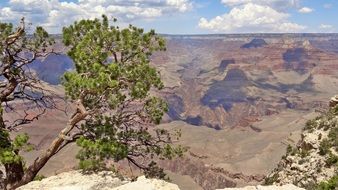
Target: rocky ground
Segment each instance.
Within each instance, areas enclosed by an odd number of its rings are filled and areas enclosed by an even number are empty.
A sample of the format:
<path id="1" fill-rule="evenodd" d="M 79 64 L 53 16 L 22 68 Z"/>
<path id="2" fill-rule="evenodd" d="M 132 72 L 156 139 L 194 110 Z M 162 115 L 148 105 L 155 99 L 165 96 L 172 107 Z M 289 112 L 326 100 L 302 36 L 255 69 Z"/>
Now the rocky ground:
<path id="1" fill-rule="evenodd" d="M 318 188 L 318 183 L 324 186 L 330 183 L 333 188 L 338 185 L 335 179 L 337 178 L 338 172 L 338 126 L 338 108 L 334 104 L 328 112 L 314 119 L 307 122 L 302 134 L 302 138 L 296 147 L 288 146 L 286 155 L 283 158 L 276 169 L 270 174 L 266 180 L 266 184 L 277 184 L 279 185 L 291 183 L 308 189 Z"/>
<path id="2" fill-rule="evenodd" d="M 97 174 L 90 174 L 85 175 L 77 171 L 70 171 L 72 172 L 67 172 L 41 180 L 42 181 L 35 181 L 28 184 L 17 189 L 18 190 L 180 190 L 178 186 L 174 184 L 161 180 L 155 179 L 146 179 L 144 176 L 138 177 L 136 181 L 131 181 L 117 177 L 114 173 L 110 172 L 101 172 Z M 242 188 L 227 188 L 223 190 L 303 190 L 293 185 L 277 186 L 273 186 L 250 186 Z"/>
<path id="3" fill-rule="evenodd" d="M 47 178 L 40 181 L 35 181 L 28 184 L 17 189 L 20 190 L 137 190 L 179 190 L 178 186 L 174 184 L 166 182 L 162 180 L 152 179 L 146 179 L 144 176 L 138 177 L 136 181 L 132 182 L 130 180 L 124 179 L 117 177 L 114 173 L 110 172 L 102 172 L 95 174 L 91 174 L 87 175 L 83 174 L 78 171 L 72 171 L 66 172 Z"/>
<path id="4" fill-rule="evenodd" d="M 218 189 L 221 190 L 305 190 L 305 189 L 297 187 L 297 186 L 290 184 L 286 184 L 288 185 L 278 186 L 274 185 L 268 186 L 260 186 L 262 185 L 254 186 L 249 186 L 241 188 L 232 188 Z"/>

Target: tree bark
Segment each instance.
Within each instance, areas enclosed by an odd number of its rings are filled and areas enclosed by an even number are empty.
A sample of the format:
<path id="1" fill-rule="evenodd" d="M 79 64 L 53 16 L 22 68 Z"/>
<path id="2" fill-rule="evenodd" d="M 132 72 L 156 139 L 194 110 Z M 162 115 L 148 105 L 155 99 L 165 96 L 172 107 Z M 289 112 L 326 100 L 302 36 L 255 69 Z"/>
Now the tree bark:
<path id="1" fill-rule="evenodd" d="M 81 102 L 78 102 L 77 105 L 78 106 L 77 113 L 71 118 L 66 127 L 62 130 L 54 141 L 50 144 L 49 148 L 42 153 L 38 158 L 36 158 L 32 165 L 29 166 L 24 172 L 24 174 L 19 180 L 12 183 L 7 184 L 7 190 L 13 190 L 32 181 L 40 170 L 41 170 L 51 157 L 55 155 L 63 144 L 68 142 L 64 140 L 66 136 L 72 131 L 76 124 L 86 118 L 89 113 L 86 111 Z"/>
<path id="2" fill-rule="evenodd" d="M 7 184 L 11 184 L 16 183 L 16 182 L 21 180 L 24 175 L 23 164 L 20 160 L 18 163 L 16 162 L 8 164 L 5 164 L 6 178 L 5 183 Z"/>
<path id="3" fill-rule="evenodd" d="M 15 183 L 20 180 L 21 180 L 24 175 L 24 170 L 23 163 L 20 159 L 19 161 L 4 164 L 6 174 L 5 179 L 0 179 L 1 182 L 0 187 L 5 188 L 7 184 L 11 184 Z M 0 116 L 0 127 L 1 133 L 0 135 L 3 135 L 0 137 L 1 145 L 0 149 L 11 149 L 12 144 L 11 143 L 9 136 L 5 135 L 5 131 L 6 131 L 5 125 L 3 117 L 3 113 L 1 109 Z M 18 152 L 12 152 L 17 155 L 18 155 Z M 1 178 L 4 176 L 0 176 Z"/>

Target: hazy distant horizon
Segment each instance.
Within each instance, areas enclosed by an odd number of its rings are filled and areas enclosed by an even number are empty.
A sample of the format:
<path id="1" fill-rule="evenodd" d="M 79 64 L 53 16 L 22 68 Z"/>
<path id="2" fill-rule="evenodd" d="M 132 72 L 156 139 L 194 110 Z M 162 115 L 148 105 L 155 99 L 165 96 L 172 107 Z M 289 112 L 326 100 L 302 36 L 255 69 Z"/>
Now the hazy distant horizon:
<path id="1" fill-rule="evenodd" d="M 241 35 L 243 36 L 248 35 L 273 35 L 277 36 L 286 35 L 296 35 L 315 36 L 322 36 L 327 35 L 325 36 L 336 35 L 337 35 L 338 38 L 338 32 L 326 33 L 309 33 L 311 32 L 305 33 L 307 32 L 301 33 L 190 33 L 192 34 L 186 33 L 179 34 L 173 33 L 174 34 L 166 33 L 159 33 L 155 31 L 158 34 L 164 36 L 222 36 Z M 48 33 L 51 35 L 62 35 L 62 33 Z M 145 32 L 147 32 L 146 30 Z"/>

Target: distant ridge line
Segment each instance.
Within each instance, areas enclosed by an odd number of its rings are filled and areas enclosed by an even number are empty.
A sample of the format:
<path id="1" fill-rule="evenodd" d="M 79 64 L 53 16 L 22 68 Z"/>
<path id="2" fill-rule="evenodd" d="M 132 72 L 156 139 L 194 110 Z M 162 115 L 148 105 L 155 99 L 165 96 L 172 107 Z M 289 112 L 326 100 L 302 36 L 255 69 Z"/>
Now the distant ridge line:
<path id="1" fill-rule="evenodd" d="M 337 39 L 338 41 L 338 33 L 242 33 L 238 34 L 158 34 L 166 38 L 171 39 L 238 39 L 257 38 L 270 39 L 283 38 L 288 38 L 309 39 L 307 40 L 316 39 Z M 50 34 L 56 38 L 62 38 L 62 34 Z"/>
<path id="2" fill-rule="evenodd" d="M 316 39 L 321 40 L 330 39 L 328 40 L 337 39 L 338 41 L 338 33 L 247 33 L 243 34 L 189 34 L 185 35 L 159 34 L 166 38 L 171 39 L 246 39 L 250 38 L 251 39 L 257 38 L 268 39 L 283 39 L 290 38 L 295 39 L 314 40 Z"/>
<path id="3" fill-rule="evenodd" d="M 178 36 L 176 37 L 185 36 L 193 36 L 191 37 L 198 36 L 279 36 L 291 36 L 304 37 L 308 37 L 327 36 L 338 36 L 338 33 L 230 33 L 228 34 L 161 34 L 159 35 L 166 36 L 174 36 L 172 37 Z"/>

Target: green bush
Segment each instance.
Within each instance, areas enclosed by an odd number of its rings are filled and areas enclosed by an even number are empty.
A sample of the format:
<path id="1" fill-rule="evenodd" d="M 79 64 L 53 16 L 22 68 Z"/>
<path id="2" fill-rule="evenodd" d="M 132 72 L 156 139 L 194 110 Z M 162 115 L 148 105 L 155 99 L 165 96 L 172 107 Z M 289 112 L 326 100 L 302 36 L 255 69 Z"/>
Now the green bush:
<path id="1" fill-rule="evenodd" d="M 337 175 L 333 177 L 329 180 L 324 182 L 322 182 L 318 185 L 316 189 L 319 190 L 334 190 L 338 188 L 338 175 Z"/>
<path id="2" fill-rule="evenodd" d="M 325 155 L 329 153 L 330 151 L 331 144 L 329 140 L 327 139 L 323 139 L 320 144 L 319 150 L 319 154 L 321 155 Z"/>
<path id="3" fill-rule="evenodd" d="M 290 154 L 292 156 L 294 156 L 299 153 L 299 151 L 297 147 L 291 147 L 291 149 L 288 147 L 287 151 L 290 151 L 289 155 Z"/>
<path id="4" fill-rule="evenodd" d="M 286 153 L 288 155 L 292 152 L 293 148 L 290 144 L 287 146 Z"/>
<path id="5" fill-rule="evenodd" d="M 314 182 L 311 182 L 307 184 L 302 187 L 305 188 L 307 190 L 317 190 L 317 188 L 318 184 Z"/>
<path id="6" fill-rule="evenodd" d="M 305 163 L 307 161 L 304 159 L 300 159 L 298 162 L 299 165 L 301 165 Z"/>
<path id="7" fill-rule="evenodd" d="M 328 136 L 331 142 L 332 142 L 332 146 L 338 151 L 338 128 L 336 127 L 332 129 L 331 129 Z"/>
<path id="8" fill-rule="evenodd" d="M 305 125 L 304 130 L 305 131 L 313 130 L 316 126 L 316 120 L 308 120 Z"/>
<path id="9" fill-rule="evenodd" d="M 43 175 L 37 175 L 34 177 L 34 181 L 40 181 L 45 178 L 47 178 Z"/>
<path id="10" fill-rule="evenodd" d="M 310 155 L 309 151 L 305 149 L 302 149 L 300 152 L 301 159 L 302 158 L 304 158 Z"/>
<path id="11" fill-rule="evenodd" d="M 335 155 L 331 153 L 329 153 L 329 157 L 325 160 L 327 161 L 325 161 L 327 166 L 330 167 L 338 162 L 338 156 Z"/>
<path id="12" fill-rule="evenodd" d="M 279 177 L 279 175 L 280 174 L 276 173 L 270 177 L 266 177 L 264 180 L 263 186 L 264 185 L 271 185 L 275 182 L 276 182 Z"/>

